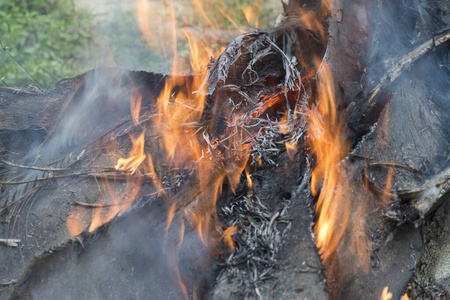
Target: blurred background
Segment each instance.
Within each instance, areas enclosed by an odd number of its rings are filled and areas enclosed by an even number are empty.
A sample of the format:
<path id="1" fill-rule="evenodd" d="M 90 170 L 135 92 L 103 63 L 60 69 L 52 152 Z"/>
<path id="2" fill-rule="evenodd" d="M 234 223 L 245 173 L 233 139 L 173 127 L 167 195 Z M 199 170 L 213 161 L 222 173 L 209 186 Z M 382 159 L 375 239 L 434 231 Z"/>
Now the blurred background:
<path id="1" fill-rule="evenodd" d="M 219 54 L 234 37 L 245 32 L 273 27 L 276 19 L 282 10 L 281 0 L 138 0 L 0 0 L 0 80 L 0 85 L 24 88 L 31 87 L 32 83 L 30 76 L 21 66 L 27 69 L 39 84 L 46 89 L 51 88 L 58 80 L 75 76 L 96 67 L 115 66 L 132 70 L 142 70 L 166 73 L 174 72 L 183 73 L 198 71 L 206 67 L 206 60 Z M 189 62 L 189 56 L 192 51 L 197 52 L 197 56 L 202 58 L 196 66 Z M 173 56 L 177 57 L 176 69 L 172 68 Z"/>

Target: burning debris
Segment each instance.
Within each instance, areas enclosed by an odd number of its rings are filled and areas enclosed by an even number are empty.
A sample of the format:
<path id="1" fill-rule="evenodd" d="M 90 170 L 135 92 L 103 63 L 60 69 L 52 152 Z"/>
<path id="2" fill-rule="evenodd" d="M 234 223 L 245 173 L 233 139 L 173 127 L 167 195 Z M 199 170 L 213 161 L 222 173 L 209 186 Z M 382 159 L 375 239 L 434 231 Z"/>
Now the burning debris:
<path id="1" fill-rule="evenodd" d="M 285 11 L 276 28 L 242 34 L 219 52 L 192 51 L 191 64 L 194 75 L 184 76 L 125 71 L 117 68 L 99 69 L 61 82 L 46 94 L 0 88 L 0 118 L 2 185 L 1 242 L 10 248 L 0 253 L 2 281 L 13 284 L 12 299 L 85 298 L 199 298 L 224 299 L 236 298 L 391 299 L 445 297 L 450 292 L 448 266 L 448 196 L 449 192 L 448 69 L 448 7 L 430 0 L 426 9 L 415 3 L 353 3 L 349 1 L 290 1 L 283 6 Z M 389 45 L 389 29 L 396 25 L 405 32 Z M 138 12 L 144 33 L 148 29 L 146 9 Z M 206 47 L 188 34 L 192 50 Z M 173 74 L 179 74 L 180 57 L 175 51 Z M 174 37 L 177 19 L 173 17 Z"/>

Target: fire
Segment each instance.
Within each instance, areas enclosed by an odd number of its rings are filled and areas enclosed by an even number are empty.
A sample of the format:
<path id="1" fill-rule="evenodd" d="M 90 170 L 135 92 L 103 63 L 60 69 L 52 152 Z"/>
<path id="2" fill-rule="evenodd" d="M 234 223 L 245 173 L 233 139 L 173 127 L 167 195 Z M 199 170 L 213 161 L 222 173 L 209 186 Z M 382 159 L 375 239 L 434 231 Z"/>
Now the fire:
<path id="1" fill-rule="evenodd" d="M 142 97 L 133 93 L 130 105 L 132 120 L 141 133 L 137 137 L 130 135 L 132 148 L 128 155 L 118 159 L 115 168 L 124 171 L 129 175 L 142 174 L 149 177 L 157 190 L 164 190 L 160 176 L 156 173 L 157 167 L 155 157 L 159 158 L 158 164 L 162 163 L 172 168 L 192 170 L 192 180 L 195 190 L 187 193 L 193 198 L 179 197 L 178 202 L 167 203 L 167 221 L 165 231 L 166 240 L 163 246 L 166 255 L 176 255 L 171 246 L 182 247 L 185 230 L 185 222 L 196 231 L 201 242 L 208 250 L 214 248 L 216 243 L 221 241 L 230 249 L 235 249 L 232 237 L 237 227 L 227 228 L 220 237 L 215 234 L 218 223 L 215 209 L 217 198 L 221 193 L 223 183 L 226 177 L 231 189 L 235 189 L 247 164 L 250 147 L 242 139 L 249 138 L 247 134 L 232 128 L 226 132 L 231 135 L 220 144 L 217 138 L 212 139 L 206 129 L 201 126 L 207 97 L 202 87 L 206 77 L 205 68 L 209 61 L 223 51 L 222 47 L 213 48 L 209 45 L 217 45 L 206 37 L 195 34 L 190 28 L 178 29 L 174 3 L 171 1 L 169 17 L 171 32 L 170 54 L 173 61 L 172 74 L 179 74 L 184 71 L 184 59 L 177 51 L 178 39 L 183 36 L 187 39 L 190 50 L 189 66 L 194 73 L 191 82 L 180 76 L 168 76 L 163 89 L 154 101 L 151 119 L 144 124 L 140 123 L 141 115 Z M 137 18 L 144 35 L 152 48 L 155 44 L 149 21 L 151 17 L 146 1 L 136 0 Z M 113 216 L 109 212 L 107 218 L 102 217 L 105 209 L 101 207 L 95 210 L 89 229 L 90 232 Z M 173 272 L 185 297 L 188 297 L 187 287 L 176 265 L 177 258 L 173 256 Z M 194 6 L 210 27 L 217 28 L 215 21 L 209 17 L 200 1 L 194 1 Z M 126 185 L 133 189 L 127 193 L 127 203 L 132 203 L 139 190 L 140 182 L 130 180 Z M 169 230 L 176 230 L 180 237 L 176 243 L 168 243 Z M 249 169 L 246 170 L 247 181 L 250 189 L 252 185 Z M 147 141 L 147 131 L 159 139 Z M 123 213 L 124 209 L 111 209 L 116 214 Z M 151 144 L 150 151 L 143 146 Z M 78 233 L 77 229 L 70 232 Z M 174 221 L 176 216 L 180 218 Z"/>
<path id="2" fill-rule="evenodd" d="M 235 247 L 232 239 L 232 235 L 236 232 L 237 228 L 238 228 L 237 225 L 230 227 L 225 230 L 222 236 L 224 243 L 229 249 L 234 250 Z"/>
<path id="3" fill-rule="evenodd" d="M 341 283 L 345 276 L 346 272 L 353 272 L 359 270 L 367 272 L 369 268 L 371 243 L 365 232 L 366 209 L 367 201 L 359 198 L 365 196 L 364 188 L 357 186 L 349 180 L 347 172 L 342 165 L 342 161 L 349 152 L 350 146 L 346 140 L 342 117 L 338 116 L 336 107 L 333 78 L 327 65 L 323 62 L 318 69 L 318 103 L 311 113 L 308 131 L 308 143 L 311 152 L 316 158 L 316 164 L 311 174 L 311 190 L 313 195 L 318 196 L 315 212 L 316 222 L 314 229 L 316 236 L 316 243 L 323 263 L 327 265 L 328 283 L 330 290 L 337 294 Z M 346 259 L 353 259 L 355 255 L 358 259 L 355 269 L 348 268 L 344 270 L 342 266 Z"/>
<path id="4" fill-rule="evenodd" d="M 145 137 L 143 132 L 139 137 L 135 139 L 131 136 L 133 147 L 132 151 L 130 153 L 128 158 L 119 158 L 115 167 L 116 170 L 128 170 L 128 174 L 133 175 L 136 171 L 140 164 L 145 160 L 146 156 L 144 153 L 144 149 Z"/>
<path id="5" fill-rule="evenodd" d="M 317 246 L 325 264 L 330 263 L 330 258 L 340 241 L 345 232 L 349 216 L 349 209 L 341 210 L 342 206 L 342 197 L 347 183 L 343 182 L 338 165 L 348 152 L 349 146 L 343 137 L 344 136 L 341 122 L 337 119 L 334 95 L 334 84 L 328 67 L 324 63 L 320 69 L 319 76 L 320 79 L 318 95 L 318 105 L 315 109 L 310 119 L 310 123 L 308 131 L 309 139 L 309 144 L 311 151 L 317 158 L 317 164 L 311 175 L 311 187 L 313 195 L 318 195 L 319 191 L 319 181 L 323 180 L 323 184 L 316 208 L 317 221 L 314 229 L 317 235 Z M 338 210 L 343 214 L 337 214 Z"/>
<path id="6" fill-rule="evenodd" d="M 187 27 L 179 31 L 174 2 L 170 3 L 164 28 L 170 28 L 169 42 L 158 44 L 162 38 L 152 31 L 149 3 L 144 0 L 136 0 L 137 19 L 144 36 L 152 48 L 161 47 L 161 52 L 172 57 L 173 63 L 172 74 L 179 74 L 185 71 L 185 61 L 178 51 L 178 40 L 182 35 L 187 39 L 190 50 L 189 66 L 194 73 L 190 81 L 180 76 L 166 76 L 164 88 L 153 102 L 152 116 L 145 124 L 141 123 L 142 96 L 132 92 L 130 107 L 132 121 L 140 133 L 129 137 L 133 146 L 127 156 L 118 158 L 114 167 L 130 176 L 122 197 L 116 197 L 107 180 L 102 181 L 103 190 L 107 191 L 94 211 L 88 230 L 92 231 L 112 218 L 125 212 L 139 193 L 142 180 L 137 174 L 150 177 L 156 190 L 165 193 L 161 177 L 156 171 L 161 163 L 172 169 L 191 170 L 192 184 L 196 190 L 180 197 L 174 202 L 167 203 L 167 221 L 165 230 L 166 238 L 174 226 L 176 213 L 180 212 L 180 222 L 178 247 L 182 245 L 185 231 L 185 223 L 197 232 L 202 244 L 210 250 L 220 240 L 231 249 L 235 249 L 232 237 L 237 227 L 227 228 L 220 237 L 217 233 L 220 226 L 216 213 L 216 201 L 221 193 L 225 178 L 232 191 L 236 188 L 244 171 L 249 189 L 253 187 L 250 171 L 246 166 L 250 155 L 252 135 L 234 125 L 240 121 L 258 118 L 267 110 L 284 100 L 284 94 L 261 95 L 255 108 L 244 116 L 228 115 L 226 133 L 214 138 L 202 119 L 208 99 L 203 84 L 206 77 L 205 67 L 211 59 L 223 51 L 222 47 L 213 41 L 218 38 L 200 36 Z M 318 90 L 317 106 L 309 113 L 308 144 L 312 154 L 316 156 L 317 163 L 311 174 L 311 187 L 313 195 L 318 196 L 316 211 L 317 222 L 314 228 L 320 255 L 325 265 L 331 265 L 336 262 L 336 251 L 349 230 L 348 223 L 353 222 L 351 243 L 357 250 L 361 264 L 367 267 L 370 248 L 364 236 L 360 234 L 364 228 L 364 207 L 352 205 L 359 201 L 350 201 L 352 188 L 345 178 L 339 164 L 351 149 L 345 138 L 342 119 L 338 116 L 334 96 L 334 83 L 328 65 L 317 62 Z M 325 37 L 323 29 L 315 17 L 300 11 L 306 27 L 319 32 Z M 202 3 L 196 0 L 194 6 L 207 24 L 218 31 L 216 22 L 209 17 Z M 87 228 L 76 223 L 75 218 L 69 217 L 66 222 L 71 235 L 76 235 Z M 291 130 L 287 111 L 279 124 L 280 131 L 287 135 Z M 297 150 L 295 139 L 284 144 L 291 160 Z M 173 266 L 174 273 L 186 298 L 188 293 L 177 266 Z M 256 17 L 247 7 L 243 7 L 248 22 L 257 25 Z M 158 139 L 148 140 L 148 131 Z M 222 107 L 212 108 L 213 115 Z M 222 12 L 224 16 L 232 20 L 226 13 Z M 354 216 L 349 216 L 352 208 Z M 110 153 L 117 153 L 116 149 Z"/>
<path id="7" fill-rule="evenodd" d="M 244 5 L 242 8 L 242 10 L 246 18 L 247 22 L 257 28 L 259 27 L 259 22 L 258 18 L 259 14 L 259 6 L 251 5 Z"/>
<path id="8" fill-rule="evenodd" d="M 67 220 L 67 227 L 69 231 L 70 236 L 76 236 L 83 232 L 87 226 L 86 224 L 83 224 L 83 218 L 85 211 L 86 210 L 82 207 L 78 207 L 78 208 L 74 210 L 68 215 Z"/>
<path id="9" fill-rule="evenodd" d="M 380 298 L 380 300 L 391 300 L 393 298 L 393 294 L 387 290 L 389 290 L 388 286 L 387 285 L 386 287 L 384 287 L 382 294 Z M 406 292 L 401 298 L 401 300 L 408 300 L 410 299 Z"/>
<path id="10" fill-rule="evenodd" d="M 250 189 L 250 191 L 253 187 L 253 182 L 250 176 L 250 171 L 248 167 L 246 167 L 245 170 L 245 174 L 246 176 L 248 189 Z"/>
<path id="11" fill-rule="evenodd" d="M 386 287 L 388 286 L 384 287 L 382 294 L 380 298 L 380 300 L 391 300 L 393 296 L 393 294 L 389 292 L 388 291 L 388 287 Z"/>
<path id="12" fill-rule="evenodd" d="M 127 170 L 129 175 L 133 175 L 136 171 L 140 164 L 145 160 L 146 156 L 144 153 L 145 135 L 145 127 L 142 132 L 138 138 L 134 138 L 131 134 L 130 136 L 133 146 L 132 150 L 129 154 L 129 158 L 119 158 L 115 167 L 116 170 Z M 142 96 L 140 94 L 136 95 L 132 91 L 130 102 L 130 107 L 132 119 L 135 124 L 139 124 L 140 113 L 142 100 Z"/>
<path id="13" fill-rule="evenodd" d="M 290 142 L 285 142 L 285 146 L 287 151 L 287 153 L 291 161 L 294 161 L 294 157 L 297 151 L 297 148 L 294 141 Z"/>

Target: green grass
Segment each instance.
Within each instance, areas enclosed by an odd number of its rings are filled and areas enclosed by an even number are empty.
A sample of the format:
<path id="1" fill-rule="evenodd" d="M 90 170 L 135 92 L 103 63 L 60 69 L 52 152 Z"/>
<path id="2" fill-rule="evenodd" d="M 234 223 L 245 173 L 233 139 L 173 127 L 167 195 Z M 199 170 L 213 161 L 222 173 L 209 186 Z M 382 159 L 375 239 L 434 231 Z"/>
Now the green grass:
<path id="1" fill-rule="evenodd" d="M 92 17 L 88 12 L 75 9 L 73 1 L 65 0 L 29 0 L 25 1 L 17 0 L 0 0 L 0 39 L 7 51 L 29 71 L 45 89 L 59 79 L 76 75 L 83 71 L 80 62 L 86 59 L 86 46 L 93 38 Z M 1 50 L 0 55 L 0 78 L 10 86 L 25 87 L 31 84 L 30 77 L 5 51 Z"/>

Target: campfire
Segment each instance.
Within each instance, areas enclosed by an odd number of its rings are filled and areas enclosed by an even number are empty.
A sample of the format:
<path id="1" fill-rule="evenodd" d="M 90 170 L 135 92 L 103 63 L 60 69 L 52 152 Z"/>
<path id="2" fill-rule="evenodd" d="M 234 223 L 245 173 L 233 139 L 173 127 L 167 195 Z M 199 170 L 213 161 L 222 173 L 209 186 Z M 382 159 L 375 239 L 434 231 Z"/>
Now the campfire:
<path id="1" fill-rule="evenodd" d="M 1 298 L 24 299 L 432 299 L 450 298 L 449 246 L 450 132 L 448 127 L 450 98 L 448 5 L 434 1 L 373 1 L 289 0 L 273 29 L 240 32 L 226 47 L 211 48 L 209 38 L 178 27 L 172 2 L 170 6 L 173 67 L 169 75 L 115 68 L 99 68 L 57 83 L 53 89 L 40 93 L 0 86 L 1 236 Z M 150 8 L 141 0 L 136 1 L 136 17 L 146 40 L 154 47 Z M 189 40 L 191 73 L 182 76 L 185 60 L 175 45 L 180 32 Z M 249 20 L 254 18 L 251 10 L 244 9 Z M 196 8 L 202 13 L 201 1 L 195 1 Z"/>

